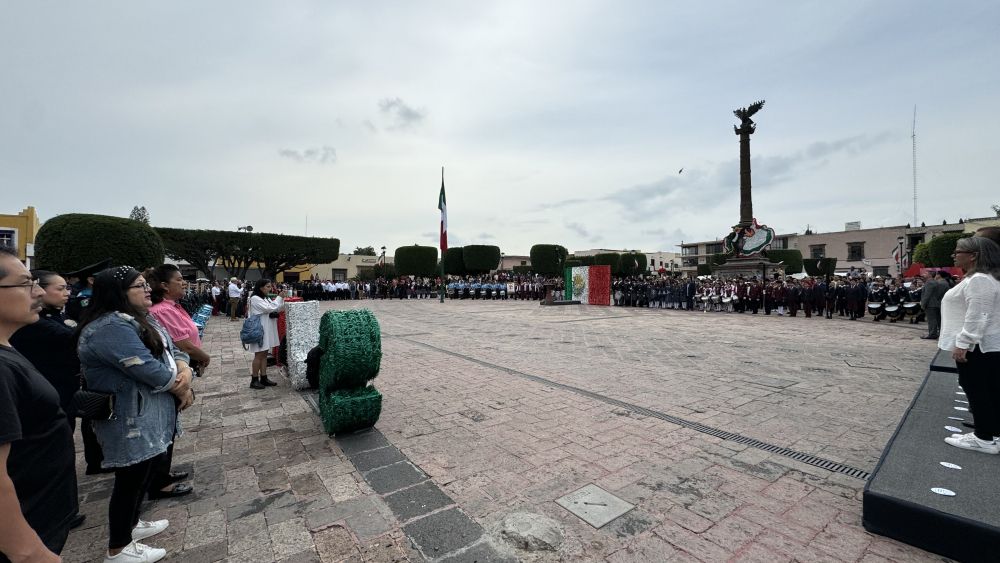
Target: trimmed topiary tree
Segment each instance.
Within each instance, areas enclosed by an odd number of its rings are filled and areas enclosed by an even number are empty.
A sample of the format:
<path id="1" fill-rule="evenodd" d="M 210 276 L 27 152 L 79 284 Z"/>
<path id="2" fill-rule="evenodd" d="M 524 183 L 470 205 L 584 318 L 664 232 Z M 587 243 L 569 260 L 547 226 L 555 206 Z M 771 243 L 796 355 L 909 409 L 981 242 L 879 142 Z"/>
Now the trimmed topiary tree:
<path id="1" fill-rule="evenodd" d="M 619 275 L 629 276 L 644 274 L 648 269 L 648 259 L 644 253 L 625 253 L 620 255 L 619 262 Z"/>
<path id="2" fill-rule="evenodd" d="M 579 267 L 584 265 L 582 261 L 577 259 L 567 259 L 564 263 L 564 268 L 568 268 Z"/>
<path id="3" fill-rule="evenodd" d="M 395 251 L 394 260 L 395 272 L 397 275 L 434 276 L 438 274 L 436 270 L 438 262 L 438 249 L 434 247 L 414 245 L 410 246 L 399 247 Z"/>
<path id="4" fill-rule="evenodd" d="M 782 267 L 787 275 L 803 272 L 803 258 L 800 250 L 796 249 L 785 249 L 783 250 L 767 250 L 765 254 L 768 259 L 773 263 L 783 262 Z"/>
<path id="5" fill-rule="evenodd" d="M 468 245 L 463 248 L 463 259 L 466 271 L 470 274 L 485 274 L 498 267 L 501 257 L 500 247 L 492 245 Z"/>
<path id="6" fill-rule="evenodd" d="M 446 274 L 450 275 L 463 276 L 467 274 L 463 256 L 463 247 L 449 247 L 446 251 L 444 257 L 444 269 Z"/>
<path id="7" fill-rule="evenodd" d="M 935 237 L 926 243 L 930 259 L 930 263 L 925 265 L 936 267 L 946 267 L 953 266 L 954 262 L 951 256 L 955 250 L 958 239 L 973 235 L 970 233 L 945 233 Z"/>
<path id="8" fill-rule="evenodd" d="M 526 265 L 516 265 L 512 267 L 512 272 L 516 274 L 523 275 L 532 273 L 532 266 Z"/>
<path id="9" fill-rule="evenodd" d="M 581 256 L 572 258 L 580 262 L 579 266 L 590 266 L 595 265 L 594 256 Z"/>
<path id="10" fill-rule="evenodd" d="M 556 275 L 562 272 L 568 253 L 567 249 L 561 245 L 545 244 L 537 244 L 532 246 L 529 253 L 532 267 L 535 272 L 544 275 Z"/>
<path id="11" fill-rule="evenodd" d="M 706 276 L 712 274 L 712 269 L 711 265 L 706 263 L 707 264 L 698 264 L 697 267 L 697 272 L 696 272 L 698 276 Z"/>
<path id="12" fill-rule="evenodd" d="M 111 258 L 113 266 L 126 265 L 140 270 L 162 264 L 164 259 L 164 247 L 161 238 L 150 226 L 142 222 L 118 217 L 90 214 L 67 214 L 54 217 L 45 222 L 37 233 L 35 245 L 37 267 L 58 272 L 71 272 L 106 259 Z"/>
<path id="13" fill-rule="evenodd" d="M 612 275 L 620 275 L 619 271 L 620 263 L 620 254 L 616 253 L 601 253 L 593 256 L 593 263 L 589 265 L 606 265 L 610 267 Z"/>
<path id="14" fill-rule="evenodd" d="M 931 266 L 929 249 L 927 243 L 919 243 L 914 247 L 913 254 L 913 262 L 922 264 L 925 266 Z"/>
<path id="15" fill-rule="evenodd" d="M 803 265 L 805 270 L 808 275 L 816 277 L 826 277 L 833 276 L 836 268 L 837 258 L 825 258 L 819 259 L 803 258 Z"/>

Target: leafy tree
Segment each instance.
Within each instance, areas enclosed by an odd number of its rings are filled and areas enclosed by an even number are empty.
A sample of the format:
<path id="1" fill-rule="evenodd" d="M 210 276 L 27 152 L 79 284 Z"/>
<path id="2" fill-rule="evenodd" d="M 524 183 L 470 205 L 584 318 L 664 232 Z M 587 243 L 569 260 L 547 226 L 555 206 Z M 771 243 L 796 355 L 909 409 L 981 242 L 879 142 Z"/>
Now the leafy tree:
<path id="1" fill-rule="evenodd" d="M 274 279 L 278 273 L 306 264 L 320 264 L 334 261 L 338 258 L 340 241 L 335 238 L 321 238 L 268 233 L 252 233 L 254 241 L 255 259 L 266 277 Z"/>
<path id="2" fill-rule="evenodd" d="M 145 206 L 134 206 L 131 212 L 130 211 L 129 219 L 133 220 L 149 225 L 150 223 L 150 217 L 148 212 Z"/>
<path id="3" fill-rule="evenodd" d="M 648 259 L 644 253 L 623 253 L 619 259 L 619 275 L 627 276 L 640 275 L 644 274 L 648 269 Z"/>
<path id="4" fill-rule="evenodd" d="M 438 248 L 431 246 L 426 246 L 412 245 L 397 248 L 394 255 L 395 269 L 398 275 L 433 276 L 437 275 L 436 267 L 438 259 Z"/>
<path id="5" fill-rule="evenodd" d="M 925 265 L 936 267 L 945 267 L 952 266 L 954 262 L 951 256 L 955 250 L 957 242 L 960 238 L 964 238 L 972 235 L 963 233 L 947 233 L 936 236 L 926 243 L 929 256 L 929 263 Z"/>
<path id="6" fill-rule="evenodd" d="M 996 216 L 996 217 L 1000 217 L 1000 204 L 995 204 L 991 206 L 991 208 L 994 212 Z"/>
<path id="7" fill-rule="evenodd" d="M 207 243 L 213 236 L 209 233 L 219 232 L 172 228 L 158 227 L 154 229 L 162 239 L 166 255 L 173 259 L 186 261 L 210 278 L 214 277 L 214 266 L 219 257 L 218 251 L 219 247 Z"/>
<path id="8" fill-rule="evenodd" d="M 221 265 L 229 275 L 243 279 L 251 266 L 257 264 L 265 276 L 273 279 L 278 273 L 301 265 L 330 262 L 336 259 L 339 253 L 339 240 L 335 238 L 324 238 L 265 233 L 158 228 L 169 256 L 186 261 L 211 276 L 216 265 Z"/>
<path id="9" fill-rule="evenodd" d="M 931 266 L 930 261 L 931 261 L 928 244 L 926 243 L 919 243 L 914 247 L 913 254 L 913 262 L 923 264 L 926 266 Z"/>
<path id="10" fill-rule="evenodd" d="M 610 268 L 612 275 L 619 275 L 620 254 L 616 253 L 601 253 L 595 255 L 592 257 L 593 261 L 591 265 L 605 265 L 610 266 Z"/>
<path id="11" fill-rule="evenodd" d="M 377 254 L 375 248 L 372 246 L 365 247 L 356 247 L 353 252 L 353 255 L 376 256 Z"/>
<path id="12" fill-rule="evenodd" d="M 38 267 L 59 272 L 71 272 L 111 257 L 112 266 L 127 265 L 140 270 L 162 264 L 164 256 L 163 242 L 157 233 L 143 222 L 117 217 L 89 214 L 67 214 L 54 217 L 44 223 L 36 236 L 36 258 Z"/>
<path id="13" fill-rule="evenodd" d="M 786 274 L 796 274 L 803 271 L 803 258 L 800 250 L 796 249 L 786 249 L 778 250 L 765 250 L 765 256 L 773 263 L 783 262 L 782 266 Z"/>
<path id="14" fill-rule="evenodd" d="M 803 266 L 807 274 L 811 276 L 824 277 L 829 277 L 834 274 L 837 262 L 836 258 L 809 259 L 803 258 Z"/>
<path id="15" fill-rule="evenodd" d="M 500 247 L 491 245 L 468 245 L 463 248 L 463 261 L 467 272 L 471 274 L 485 274 L 498 267 L 501 257 Z"/>
<path id="16" fill-rule="evenodd" d="M 463 247 L 449 247 L 444 256 L 444 269 L 446 274 L 451 275 L 462 276 L 467 273 L 465 266 L 463 255 Z"/>
<path id="17" fill-rule="evenodd" d="M 697 270 L 696 275 L 701 276 L 712 275 L 712 268 L 710 264 L 706 263 L 697 265 Z"/>
<path id="18" fill-rule="evenodd" d="M 531 247 L 529 254 L 533 271 L 543 275 L 555 275 L 562 272 L 564 263 L 568 254 L 566 248 L 560 245 L 546 244 L 537 244 Z"/>

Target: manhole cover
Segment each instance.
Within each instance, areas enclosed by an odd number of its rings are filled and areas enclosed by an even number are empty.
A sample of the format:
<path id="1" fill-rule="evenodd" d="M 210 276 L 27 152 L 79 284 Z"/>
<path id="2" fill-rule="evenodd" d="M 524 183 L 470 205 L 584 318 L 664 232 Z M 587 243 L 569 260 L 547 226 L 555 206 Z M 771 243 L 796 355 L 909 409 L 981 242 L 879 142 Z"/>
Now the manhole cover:
<path id="1" fill-rule="evenodd" d="M 633 509 L 633 505 L 592 484 L 591 484 L 556 500 L 557 503 L 595 528 L 600 528 Z"/>

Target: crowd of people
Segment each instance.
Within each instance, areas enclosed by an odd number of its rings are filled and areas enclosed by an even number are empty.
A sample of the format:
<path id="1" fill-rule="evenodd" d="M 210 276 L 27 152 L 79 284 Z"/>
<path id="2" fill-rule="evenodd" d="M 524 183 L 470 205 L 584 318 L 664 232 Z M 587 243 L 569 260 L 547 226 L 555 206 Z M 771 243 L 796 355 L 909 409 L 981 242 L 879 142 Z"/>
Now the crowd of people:
<path id="1" fill-rule="evenodd" d="M 927 319 L 931 326 L 930 335 L 936 335 L 939 318 L 940 296 L 952 285 L 951 274 L 945 270 L 938 270 L 927 280 L 920 276 L 905 279 L 901 277 L 886 279 L 881 277 L 837 276 L 830 279 L 806 276 L 802 278 L 777 276 L 771 279 L 720 278 L 705 276 L 699 279 L 654 278 L 634 277 L 616 278 L 612 283 L 612 300 L 614 306 L 623 306 L 757 314 L 787 316 L 823 317 L 830 319 L 836 316 L 853 320 L 870 315 L 877 321 L 920 323 Z"/>
<path id="2" fill-rule="evenodd" d="M 168 528 L 168 520 L 141 520 L 143 500 L 181 496 L 193 492 L 186 473 L 171 472 L 173 446 L 180 432 L 180 413 L 196 402 L 196 375 L 211 364 L 185 301 L 204 299 L 238 319 L 244 306 L 250 319 L 260 320 L 263 336 L 248 348 L 252 352 L 251 387 L 259 391 L 275 384 L 266 375 L 268 350 L 278 345 L 276 318 L 284 306 L 283 291 L 314 292 L 317 286 L 332 298 L 413 298 L 437 290 L 435 279 L 378 280 L 364 284 L 323 282 L 284 287 L 263 279 L 248 285 L 237 280 L 190 290 L 176 266 L 167 265 L 141 272 L 124 265 L 84 274 L 77 281 L 49 271 L 29 271 L 11 248 L 0 247 L 0 452 L 0 511 L 6 518 L 0 529 L 0 561 L 57 562 L 71 528 L 80 524 L 73 437 L 79 417 L 88 473 L 114 472 L 108 503 L 106 563 L 125 561 L 152 562 L 164 558 L 166 551 L 142 543 Z M 1000 454 L 1000 380 L 995 376 L 1000 366 L 1000 228 L 988 228 L 958 242 L 952 259 L 965 274 L 957 284 L 940 272 L 932 280 L 872 279 L 704 279 L 694 280 L 624 278 L 613 280 L 614 305 L 748 313 L 858 318 L 868 313 L 878 320 L 900 320 L 897 307 L 918 304 L 927 319 L 931 338 L 954 358 L 973 419 L 971 433 L 958 433 L 945 439 L 951 446 L 988 454 Z M 548 290 L 559 291 L 561 280 L 531 275 L 449 278 L 444 289 L 454 299 L 541 299 Z"/>

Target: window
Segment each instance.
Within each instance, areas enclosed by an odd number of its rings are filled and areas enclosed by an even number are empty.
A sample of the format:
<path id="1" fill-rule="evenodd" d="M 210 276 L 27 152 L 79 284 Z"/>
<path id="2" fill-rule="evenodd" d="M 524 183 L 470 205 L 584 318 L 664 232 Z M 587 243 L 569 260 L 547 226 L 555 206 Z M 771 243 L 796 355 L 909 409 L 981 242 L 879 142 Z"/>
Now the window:
<path id="1" fill-rule="evenodd" d="M 697 258 L 683 258 L 682 263 L 684 267 L 695 267 L 699 264 Z"/>
<path id="2" fill-rule="evenodd" d="M 874 276 L 878 276 L 889 277 L 889 266 L 875 266 L 872 268 Z"/>
<path id="3" fill-rule="evenodd" d="M 519 262 L 521 266 L 525 266 L 527 265 L 527 261 L 523 260 Z"/>
<path id="4" fill-rule="evenodd" d="M 853 243 L 847 243 L 848 256 L 847 259 L 849 261 L 860 261 L 865 258 L 864 247 L 864 242 L 855 242 Z"/>
<path id="5" fill-rule="evenodd" d="M 0 229 L 0 246 L 7 246 L 15 248 L 17 247 L 17 231 L 10 229 Z"/>
<path id="6" fill-rule="evenodd" d="M 818 245 L 810 245 L 810 257 L 813 259 L 820 259 L 825 258 L 825 244 L 820 244 Z"/>
<path id="7" fill-rule="evenodd" d="M 723 253 L 723 243 L 709 243 L 711 244 L 706 244 L 705 249 L 705 253 L 710 255 L 713 254 Z"/>
<path id="8" fill-rule="evenodd" d="M 771 244 L 771 248 L 777 250 L 781 250 L 788 249 L 788 240 L 786 236 L 781 238 L 775 238 Z"/>
<path id="9" fill-rule="evenodd" d="M 650 267 L 655 266 L 656 261 L 655 258 L 651 257 L 650 260 Z"/>
<path id="10" fill-rule="evenodd" d="M 332 269 L 332 273 L 331 280 L 337 282 L 346 281 L 347 277 L 347 269 L 338 269 L 334 268 L 336 269 Z"/>
<path id="11" fill-rule="evenodd" d="M 688 256 L 697 255 L 697 246 L 683 246 L 682 249 L 682 256 Z"/>

